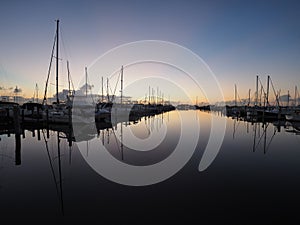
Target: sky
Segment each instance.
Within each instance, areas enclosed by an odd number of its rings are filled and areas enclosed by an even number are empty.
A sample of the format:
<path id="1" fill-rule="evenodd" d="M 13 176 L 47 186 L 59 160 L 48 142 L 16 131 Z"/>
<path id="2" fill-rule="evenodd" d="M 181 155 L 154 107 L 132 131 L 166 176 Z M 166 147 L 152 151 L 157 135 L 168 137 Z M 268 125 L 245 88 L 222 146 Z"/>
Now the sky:
<path id="1" fill-rule="evenodd" d="M 0 10 L 0 88 L 0 94 L 11 93 L 10 87 L 18 86 L 22 91 L 20 95 L 28 97 L 32 97 L 37 82 L 39 89 L 39 96 L 43 95 L 54 37 L 56 26 L 55 20 L 59 18 L 60 22 L 60 89 L 67 87 L 66 68 L 66 60 L 70 61 L 70 70 L 73 83 L 77 86 L 82 80 L 84 73 L 84 68 L 89 66 L 100 56 L 111 49 L 123 44 L 144 40 L 161 40 L 175 43 L 184 47 L 201 57 L 215 75 L 220 84 L 226 99 L 234 99 L 234 84 L 237 84 L 238 92 L 241 98 L 247 97 L 249 88 L 255 93 L 255 76 L 259 75 L 265 85 L 267 75 L 270 75 L 276 89 L 280 89 L 282 94 L 293 91 L 296 84 L 300 87 L 300 4 L 296 1 L 217 1 L 185 0 L 179 1 L 173 0 L 158 1 L 154 0 L 94 1 L 90 0 L 84 1 L 55 1 L 32 1 L 2 0 Z M 51 73 L 49 93 L 54 92 L 55 74 Z"/>

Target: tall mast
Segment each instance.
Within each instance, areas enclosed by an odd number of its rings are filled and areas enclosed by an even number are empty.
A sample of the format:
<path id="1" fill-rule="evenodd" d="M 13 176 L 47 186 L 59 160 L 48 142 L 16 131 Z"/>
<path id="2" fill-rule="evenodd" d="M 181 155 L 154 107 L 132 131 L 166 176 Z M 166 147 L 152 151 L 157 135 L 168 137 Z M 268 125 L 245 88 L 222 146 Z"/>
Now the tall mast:
<path id="1" fill-rule="evenodd" d="M 109 80 L 107 77 L 107 100 L 109 103 L 110 98 L 109 100 L 109 82 L 108 84 Z"/>
<path id="2" fill-rule="evenodd" d="M 152 87 L 152 104 L 155 104 L 154 95 L 154 89 Z"/>
<path id="3" fill-rule="evenodd" d="M 159 89 L 157 85 L 156 99 L 156 104 L 160 104 L 158 103 L 159 95 Z"/>
<path id="4" fill-rule="evenodd" d="M 123 65 L 121 68 L 121 106 L 123 103 Z"/>
<path id="5" fill-rule="evenodd" d="M 290 100 L 289 96 L 290 98 L 289 90 L 288 90 L 287 103 L 287 107 L 289 107 L 289 98 Z"/>
<path id="6" fill-rule="evenodd" d="M 87 67 L 85 67 L 85 79 L 86 83 L 85 81 L 86 93 L 86 98 L 88 93 L 87 80 Z"/>
<path id="7" fill-rule="evenodd" d="M 235 106 L 237 106 L 237 87 L 235 83 Z"/>
<path id="8" fill-rule="evenodd" d="M 67 61 L 67 65 L 68 77 L 68 88 L 69 96 L 71 94 L 70 83 L 70 76 L 69 65 L 69 61 Z"/>
<path id="9" fill-rule="evenodd" d="M 259 78 L 257 74 L 256 79 L 256 94 L 255 105 L 258 105 L 258 78 Z"/>
<path id="10" fill-rule="evenodd" d="M 151 104 L 151 96 L 150 85 L 149 88 L 149 104 Z"/>
<path id="11" fill-rule="evenodd" d="M 103 104 L 103 75 L 101 79 L 102 83 L 101 81 L 102 85 L 102 99 L 101 100 Z"/>
<path id="12" fill-rule="evenodd" d="M 297 86 L 295 86 L 295 94 L 294 98 L 295 108 L 297 105 Z"/>
<path id="13" fill-rule="evenodd" d="M 268 74 L 267 83 L 267 88 L 266 101 L 267 106 L 269 106 L 269 85 L 270 77 Z"/>
<path id="14" fill-rule="evenodd" d="M 59 104 L 58 91 L 58 70 L 59 72 L 58 68 L 59 52 L 59 20 L 55 21 L 57 22 L 56 40 L 56 92 L 57 104 Z"/>
<path id="15" fill-rule="evenodd" d="M 38 104 L 38 86 L 36 82 L 36 89 L 35 87 L 36 91 L 36 101 Z"/>
<path id="16" fill-rule="evenodd" d="M 248 102 L 248 108 L 250 106 L 251 98 L 251 89 L 249 89 Z"/>

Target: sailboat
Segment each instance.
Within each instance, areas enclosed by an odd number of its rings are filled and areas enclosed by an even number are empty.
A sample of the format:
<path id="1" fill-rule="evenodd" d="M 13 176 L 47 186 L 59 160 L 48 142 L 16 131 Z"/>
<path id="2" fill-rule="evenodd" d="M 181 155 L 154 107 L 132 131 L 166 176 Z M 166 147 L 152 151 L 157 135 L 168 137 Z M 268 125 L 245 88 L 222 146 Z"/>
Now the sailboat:
<path id="1" fill-rule="evenodd" d="M 263 107 L 256 110 L 257 116 L 258 117 L 262 118 L 263 120 L 267 119 L 272 120 L 279 120 L 281 119 L 281 115 L 285 115 L 286 113 L 286 112 L 282 110 L 282 108 L 279 103 L 279 97 L 275 90 L 273 83 L 270 76 L 268 74 L 267 81 L 267 89 L 266 94 L 264 91 L 264 105 Z M 271 106 L 269 101 L 270 91 L 269 92 L 270 86 L 270 81 L 272 86 L 274 94 L 276 98 L 276 106 Z"/>
<path id="2" fill-rule="evenodd" d="M 59 50 L 59 20 L 56 20 L 56 33 L 54 42 L 52 50 L 50 63 L 48 73 L 45 90 L 43 102 L 42 104 L 45 106 L 45 111 L 44 109 L 43 117 L 47 122 L 54 123 L 71 123 L 71 119 L 72 99 L 73 96 L 70 93 L 70 89 L 68 95 L 67 102 L 60 102 L 58 88 L 58 80 Z M 51 105 L 46 105 L 46 99 L 47 89 L 52 62 L 53 57 L 54 53 L 54 47 L 56 47 L 56 57 L 55 55 L 56 61 L 56 102 L 52 103 Z M 67 62 L 68 70 L 68 79 L 69 77 L 69 65 Z"/>
<path id="3" fill-rule="evenodd" d="M 95 122 L 95 110 L 96 104 L 94 100 L 94 97 L 91 90 L 93 86 L 88 83 L 88 72 L 87 74 L 88 69 L 89 68 L 85 67 L 85 84 L 80 88 L 79 89 L 74 96 L 73 100 L 72 115 L 72 123 L 74 124 L 78 124 L 81 126 L 93 126 Z"/>
<path id="4" fill-rule="evenodd" d="M 294 103 L 294 107 L 290 109 L 288 113 L 285 116 L 286 120 L 290 121 L 299 122 L 300 122 L 300 110 L 297 100 L 298 102 L 299 96 L 299 92 L 298 94 L 297 86 L 295 86 L 295 90 Z"/>
<path id="5" fill-rule="evenodd" d="M 101 121 L 103 120 L 110 121 L 113 119 L 116 123 L 116 121 L 120 121 L 121 117 L 124 121 L 128 120 L 129 114 L 131 110 L 133 105 L 129 104 L 124 104 L 123 99 L 123 73 L 124 69 L 122 65 L 120 72 L 121 89 L 120 90 L 120 101 L 119 103 L 115 102 L 115 96 L 113 93 L 112 98 L 110 98 L 108 90 L 109 90 L 108 79 L 107 82 L 107 100 L 105 103 L 102 96 L 102 101 L 97 104 L 96 107 L 95 117 L 97 121 Z M 103 81 L 102 84 L 103 86 Z"/>

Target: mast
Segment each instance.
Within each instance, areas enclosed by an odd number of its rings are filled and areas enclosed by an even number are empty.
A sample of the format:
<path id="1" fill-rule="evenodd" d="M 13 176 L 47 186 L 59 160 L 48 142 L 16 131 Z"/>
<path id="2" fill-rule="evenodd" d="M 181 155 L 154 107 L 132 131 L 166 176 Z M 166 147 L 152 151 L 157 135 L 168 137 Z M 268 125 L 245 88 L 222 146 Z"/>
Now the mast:
<path id="1" fill-rule="evenodd" d="M 250 106 L 251 98 L 251 89 L 249 89 L 248 102 L 248 108 Z"/>
<path id="2" fill-rule="evenodd" d="M 287 103 L 287 107 L 289 107 L 289 102 L 290 98 L 288 97 L 290 97 L 289 90 L 288 90 Z"/>
<path id="3" fill-rule="evenodd" d="M 262 104 L 262 95 L 263 89 L 262 84 L 260 88 L 260 93 L 259 106 L 263 105 Z M 265 99 L 265 98 L 264 97 L 264 99 Z"/>
<path id="4" fill-rule="evenodd" d="M 101 79 L 102 83 L 101 81 L 102 87 L 102 100 L 101 98 L 103 104 L 103 75 Z"/>
<path id="5" fill-rule="evenodd" d="M 123 103 L 123 65 L 121 68 L 121 106 Z"/>
<path id="6" fill-rule="evenodd" d="M 152 104 L 155 104 L 154 95 L 154 89 L 152 87 Z"/>
<path id="7" fill-rule="evenodd" d="M 237 87 L 235 83 L 235 108 L 237 105 Z"/>
<path id="8" fill-rule="evenodd" d="M 36 101 L 38 104 L 38 86 L 36 82 Z"/>
<path id="9" fill-rule="evenodd" d="M 67 65 L 68 77 L 68 88 L 69 96 L 71 94 L 70 83 L 70 76 L 69 65 L 69 61 L 67 61 Z"/>
<path id="10" fill-rule="evenodd" d="M 151 96 L 150 85 L 149 88 L 149 105 L 151 102 Z"/>
<path id="11" fill-rule="evenodd" d="M 266 100 L 267 108 L 269 105 L 269 85 L 270 77 L 268 74 L 267 83 L 267 89 Z"/>
<path id="12" fill-rule="evenodd" d="M 110 101 L 109 96 L 109 80 L 107 77 L 107 83 L 106 81 L 107 84 L 106 86 L 107 98 L 108 103 Z"/>
<path id="13" fill-rule="evenodd" d="M 295 92 L 294 101 L 295 105 L 294 105 L 296 108 L 297 104 L 297 86 L 295 86 Z"/>
<path id="14" fill-rule="evenodd" d="M 157 86 L 156 99 L 156 104 L 160 104 L 158 103 L 159 95 L 159 87 Z"/>
<path id="15" fill-rule="evenodd" d="M 56 40 L 56 92 L 57 104 L 59 104 L 58 91 L 58 70 L 59 72 L 58 68 L 59 52 L 59 20 L 55 21 L 57 22 Z"/>
<path id="16" fill-rule="evenodd" d="M 256 95 L 255 104 L 257 107 L 258 103 L 258 80 L 259 78 L 257 74 L 256 79 Z"/>
<path id="17" fill-rule="evenodd" d="M 87 67 L 85 67 L 85 79 L 86 83 L 85 81 L 86 93 L 86 98 L 88 93 L 87 80 Z"/>

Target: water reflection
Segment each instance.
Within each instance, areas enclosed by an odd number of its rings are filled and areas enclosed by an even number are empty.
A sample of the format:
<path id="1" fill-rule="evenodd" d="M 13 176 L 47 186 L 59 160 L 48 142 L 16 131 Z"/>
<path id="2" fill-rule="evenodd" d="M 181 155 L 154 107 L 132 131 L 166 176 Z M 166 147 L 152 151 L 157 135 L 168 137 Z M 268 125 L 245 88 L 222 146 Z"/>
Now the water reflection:
<path id="1" fill-rule="evenodd" d="M 53 124 L 45 126 L 40 124 L 34 125 L 23 125 L 17 130 L 11 125 L 0 126 L 0 141 L 4 141 L 5 139 L 14 137 L 15 155 L 14 160 L 16 165 L 21 165 L 22 162 L 21 139 L 25 140 L 28 132 L 32 134 L 32 138 L 28 138 L 31 143 L 35 137 L 37 141 L 41 141 L 41 132 L 47 149 L 48 140 L 50 139 L 50 132 L 57 132 L 57 149 L 59 152 L 59 147 L 60 139 L 66 139 L 69 147 L 69 165 L 72 161 L 72 150 L 73 142 L 86 142 L 86 153 L 88 156 L 89 145 L 89 141 L 96 139 L 101 142 L 114 157 L 129 164 L 136 165 L 147 165 L 155 163 L 162 160 L 170 155 L 176 145 L 180 135 L 181 130 L 180 117 L 178 113 L 174 112 L 168 112 L 163 114 L 150 116 L 146 116 L 142 118 L 135 118 L 125 122 L 100 122 L 81 125 L 75 138 L 73 131 L 73 127 L 69 125 L 57 125 Z M 283 132 L 287 134 L 291 134 L 300 135 L 300 122 L 273 121 L 269 122 L 250 121 L 245 118 L 227 118 L 227 124 L 231 124 L 233 128 L 227 128 L 227 133 L 230 129 L 232 133 L 232 139 L 240 138 L 236 134 L 246 133 L 248 139 L 252 137 L 253 139 L 252 151 L 254 152 L 261 147 L 263 147 L 263 152 L 266 153 L 277 133 Z M 209 134 L 211 125 L 210 121 L 210 116 L 224 116 L 218 112 L 204 113 L 196 110 L 194 111 L 185 112 L 190 121 L 199 123 L 203 133 Z M 132 139 L 139 140 L 146 140 L 150 135 L 154 135 L 153 144 L 148 150 L 146 145 L 138 145 L 132 142 Z M 149 151 L 142 153 L 133 149 L 144 148 Z M 169 131 L 164 134 L 165 130 Z M 163 153 L 160 149 L 164 149 Z"/>
<path id="2" fill-rule="evenodd" d="M 72 212 L 73 207 L 70 203 L 70 197 L 65 198 L 65 195 L 77 196 L 81 190 L 90 190 L 82 184 L 79 189 L 72 185 L 72 175 L 77 178 L 79 183 L 86 178 L 80 174 L 82 170 L 87 171 L 85 162 L 79 153 L 74 143 L 80 143 L 86 146 L 86 152 L 85 157 L 91 157 L 89 150 L 91 143 L 95 141 L 104 145 L 111 155 L 122 162 L 132 165 L 143 166 L 158 163 L 171 155 L 181 134 L 181 126 L 179 114 L 175 111 L 159 115 L 137 118 L 126 122 L 112 123 L 104 122 L 82 126 L 81 134 L 75 138 L 72 127 L 66 125 L 32 126 L 21 126 L 19 132 L 12 126 L 0 126 L 0 194 L 4 205 L 10 201 L 18 201 L 12 197 L 18 185 L 27 190 L 27 195 L 36 194 L 30 189 L 41 180 L 41 188 L 45 191 L 40 196 L 48 195 L 52 196 L 53 192 L 60 203 L 53 208 L 59 208 L 60 215 L 71 214 L 75 216 Z M 257 153 L 262 152 L 269 155 L 273 152 L 281 152 L 278 157 L 282 154 L 288 154 L 283 147 L 286 143 L 296 151 L 299 143 L 300 124 L 282 121 L 272 121 L 266 122 L 252 121 L 242 118 L 227 118 L 227 126 L 225 142 L 241 147 L 239 160 L 248 161 L 247 157 L 243 157 L 243 152 Z M 222 116 L 215 113 L 209 113 L 191 110 L 183 113 L 189 120 L 191 124 L 196 122 L 200 124 L 201 129 L 196 155 L 201 155 L 209 137 L 211 127 L 210 122 L 212 116 Z M 147 139 L 151 134 L 159 144 L 150 142 L 151 146 L 143 146 L 146 147 L 156 146 L 150 150 L 142 152 L 135 150 L 136 146 L 130 140 L 134 137 L 142 141 Z M 51 199 L 43 199 L 52 211 L 54 204 Z M 34 176 L 33 183 L 24 183 L 24 177 L 28 178 Z M 229 146 L 222 153 L 222 158 L 231 151 Z M 85 175 L 95 178 L 92 171 L 88 170 Z M 191 175 L 191 179 L 201 182 L 197 176 Z M 17 174 L 14 168 L 19 168 L 23 173 Z M 36 210 L 37 205 L 28 208 Z M 196 166 L 190 169 L 197 172 Z M 15 179 L 14 183 L 10 183 L 10 179 Z M 40 173 L 32 172 L 40 169 Z M 101 191 L 101 186 L 96 187 Z M 197 196 L 197 192 L 192 194 Z"/>
<path id="3" fill-rule="evenodd" d="M 35 163 L 45 163 L 42 156 L 40 159 L 35 157 L 37 151 L 45 150 L 49 167 L 51 172 L 51 177 L 59 203 L 61 215 L 65 215 L 64 202 L 64 190 L 63 186 L 64 182 L 64 168 L 67 166 L 64 159 L 68 157 L 68 165 L 71 166 L 72 162 L 72 155 L 74 143 L 86 143 L 86 155 L 88 158 L 89 152 L 89 142 L 95 138 L 107 146 L 110 153 L 120 160 L 130 163 L 134 163 L 135 156 L 126 158 L 124 152 L 129 155 L 130 149 L 123 145 L 124 138 L 130 131 L 138 135 L 142 135 L 140 127 L 144 127 L 147 131 L 146 136 L 159 131 L 163 123 L 170 120 L 164 120 L 164 116 L 170 117 L 167 112 L 166 115 L 160 115 L 146 116 L 142 118 L 133 118 L 126 122 L 112 123 L 103 121 L 91 124 L 81 124 L 80 134 L 75 137 L 73 131 L 73 127 L 67 124 L 63 125 L 48 124 L 46 125 L 40 124 L 32 125 L 24 124 L 17 129 L 13 124 L 6 124 L 0 127 L 0 144 L 1 170 L 5 168 L 11 170 L 11 166 L 6 166 L 14 160 L 16 166 L 20 166 L 24 165 L 32 168 L 36 167 L 33 162 L 30 166 L 30 160 L 26 160 L 22 162 L 22 153 L 35 159 Z M 44 149 L 35 148 L 38 143 L 42 143 Z M 13 158 L 11 154 L 13 145 L 15 149 Z M 31 153 L 27 152 L 29 148 L 32 148 Z M 0 179 L 0 187 L 3 187 Z M 51 189 L 48 185 L 47 190 Z M 151 162 L 156 161 L 153 158 Z M 61 149 L 64 149 L 63 154 Z"/>
<path id="4" fill-rule="evenodd" d="M 275 120 L 267 122 L 248 120 L 245 118 L 239 118 L 233 117 L 235 118 L 231 118 L 233 122 L 232 138 L 235 139 L 237 132 L 245 132 L 249 137 L 253 137 L 253 141 L 252 150 L 254 152 L 262 148 L 264 155 L 268 152 L 273 141 L 277 134 L 282 133 L 299 135 L 299 122 L 292 122 L 281 120 Z M 243 122 L 244 128 L 239 128 Z M 282 140 L 282 134 L 280 138 Z"/>

